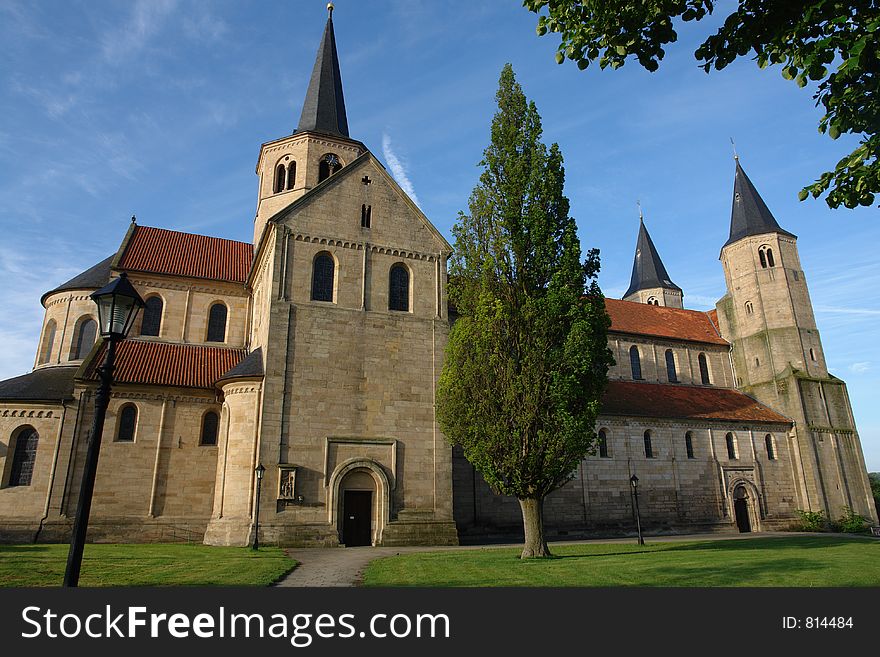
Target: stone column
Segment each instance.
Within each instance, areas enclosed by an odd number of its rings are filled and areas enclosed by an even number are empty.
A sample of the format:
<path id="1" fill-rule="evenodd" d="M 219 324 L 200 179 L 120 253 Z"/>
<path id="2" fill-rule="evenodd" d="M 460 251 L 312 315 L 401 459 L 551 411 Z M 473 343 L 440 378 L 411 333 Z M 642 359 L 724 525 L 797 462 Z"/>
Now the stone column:
<path id="1" fill-rule="evenodd" d="M 222 390 L 225 399 L 224 418 L 221 424 L 218 440 L 218 454 L 213 513 L 206 532 L 204 542 L 211 545 L 246 546 L 251 538 L 254 486 L 254 472 L 258 447 L 258 425 L 260 396 L 263 382 L 255 381 L 232 380 L 224 383 Z"/>

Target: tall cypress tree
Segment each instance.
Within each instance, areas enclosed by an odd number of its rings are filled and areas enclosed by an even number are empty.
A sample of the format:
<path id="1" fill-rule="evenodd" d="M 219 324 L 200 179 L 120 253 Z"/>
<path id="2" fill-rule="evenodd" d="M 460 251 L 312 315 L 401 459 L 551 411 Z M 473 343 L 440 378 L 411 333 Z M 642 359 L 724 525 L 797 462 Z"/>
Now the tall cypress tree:
<path id="1" fill-rule="evenodd" d="M 543 528 L 543 498 L 571 479 L 577 465 L 596 445 L 595 423 L 612 358 L 606 335 L 609 322 L 596 278 L 599 270 L 598 250 L 590 250 L 583 261 L 575 222 L 569 215 L 569 202 L 563 193 L 564 177 L 563 159 L 557 143 L 547 148 L 541 141 L 541 121 L 534 103 L 527 100 L 508 63 L 502 71 L 497 95 L 498 109 L 492 121 L 491 142 L 484 152 L 480 181 L 471 194 L 468 214 L 460 213 L 454 229 L 455 252 L 450 263 L 449 297 L 459 316 L 453 326 L 438 387 L 437 410 L 441 428 L 451 443 L 457 444 L 495 492 L 516 497 L 521 505 L 525 534 L 522 558 L 549 556 Z"/>

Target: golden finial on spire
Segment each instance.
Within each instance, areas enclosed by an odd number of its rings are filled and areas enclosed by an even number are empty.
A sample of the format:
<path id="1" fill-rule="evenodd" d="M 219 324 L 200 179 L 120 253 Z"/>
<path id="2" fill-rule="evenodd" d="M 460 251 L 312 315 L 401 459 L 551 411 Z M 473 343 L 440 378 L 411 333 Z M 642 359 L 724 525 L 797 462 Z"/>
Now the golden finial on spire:
<path id="1" fill-rule="evenodd" d="M 332 14 L 334 9 L 335 8 L 333 3 L 329 2 L 327 5 L 327 9 L 329 13 L 329 17 L 332 18 Z"/>
<path id="2" fill-rule="evenodd" d="M 737 162 L 738 160 L 738 156 L 734 140 L 731 136 L 730 141 L 732 145 L 734 154 L 734 158 Z"/>

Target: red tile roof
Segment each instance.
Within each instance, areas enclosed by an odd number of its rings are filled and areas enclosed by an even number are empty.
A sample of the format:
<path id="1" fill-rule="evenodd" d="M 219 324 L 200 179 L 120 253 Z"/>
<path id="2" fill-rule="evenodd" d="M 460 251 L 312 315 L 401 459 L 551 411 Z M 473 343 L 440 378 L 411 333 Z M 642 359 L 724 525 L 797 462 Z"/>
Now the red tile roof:
<path id="1" fill-rule="evenodd" d="M 213 388 L 215 382 L 225 373 L 240 363 L 247 355 L 247 350 L 198 345 L 175 344 L 137 340 L 125 340 L 117 345 L 114 380 L 119 383 L 127 383 L 200 388 Z M 96 368 L 103 362 L 106 343 L 93 358 L 85 374 L 86 379 L 97 380 Z"/>
<path id="2" fill-rule="evenodd" d="M 720 326 L 718 320 L 718 314 L 717 309 L 712 309 L 707 313 L 711 321 L 716 329 L 720 334 Z"/>
<path id="3" fill-rule="evenodd" d="M 603 400 L 601 413 L 605 415 L 702 420 L 717 420 L 792 424 L 792 421 L 744 394 L 733 389 L 619 381 L 610 381 Z"/>
<path id="4" fill-rule="evenodd" d="M 145 226 L 136 226 L 133 234 L 118 265 L 119 269 L 242 283 L 246 281 L 253 256 L 253 245 L 247 243 Z"/>
<path id="5" fill-rule="evenodd" d="M 708 313 L 704 312 L 666 307 L 613 299 L 606 299 L 606 308 L 612 322 L 610 331 L 631 334 L 707 343 L 728 346 L 728 342 L 721 337 L 711 320 Z"/>

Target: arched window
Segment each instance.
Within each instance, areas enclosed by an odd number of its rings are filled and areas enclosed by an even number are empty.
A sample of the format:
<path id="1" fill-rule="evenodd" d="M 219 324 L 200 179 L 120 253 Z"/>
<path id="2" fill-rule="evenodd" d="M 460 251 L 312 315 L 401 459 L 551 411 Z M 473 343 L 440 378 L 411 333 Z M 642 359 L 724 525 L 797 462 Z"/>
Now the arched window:
<path id="1" fill-rule="evenodd" d="M 296 162 L 292 161 L 289 165 L 287 171 L 286 189 L 291 190 L 294 188 L 296 180 Z"/>
<path id="2" fill-rule="evenodd" d="M 116 442 L 134 442 L 135 434 L 138 413 L 137 408 L 134 404 L 126 404 L 120 411 L 117 427 Z"/>
<path id="3" fill-rule="evenodd" d="M 771 247 L 764 245 L 759 248 L 759 259 L 761 268 L 774 267 L 775 265 L 773 253 Z"/>
<path id="4" fill-rule="evenodd" d="M 338 157 L 333 153 L 323 155 L 319 163 L 319 182 L 324 180 L 341 169 L 342 168 L 342 164 Z"/>
<path id="5" fill-rule="evenodd" d="M 39 437 L 37 432 L 33 427 L 27 426 L 18 430 L 17 435 L 14 440 L 14 448 L 10 447 L 13 451 L 12 463 L 8 487 L 21 486 L 30 486 L 37 452 Z"/>
<path id="6" fill-rule="evenodd" d="M 644 443 L 645 457 L 651 459 L 649 458 L 654 458 L 654 454 L 652 444 L 652 438 L 650 430 L 644 431 Z"/>
<path id="7" fill-rule="evenodd" d="M 389 309 L 397 311 L 409 311 L 409 273 L 406 267 L 399 263 L 392 266 L 390 271 L 389 294 Z"/>
<path id="8" fill-rule="evenodd" d="M 286 170 L 283 163 L 279 163 L 276 168 L 275 172 L 274 191 L 275 193 L 279 193 L 285 189 Z"/>
<path id="9" fill-rule="evenodd" d="M 765 443 L 768 460 L 776 460 L 776 455 L 773 442 L 773 438 L 771 434 L 766 434 L 765 439 Z"/>
<path id="10" fill-rule="evenodd" d="M 371 205 L 362 204 L 361 228 L 371 228 Z"/>
<path id="11" fill-rule="evenodd" d="M 51 357 L 51 354 L 55 338 L 56 328 L 56 323 L 54 319 L 48 322 L 44 334 L 43 343 L 41 347 L 39 361 L 40 364 L 48 363 Z"/>
<path id="12" fill-rule="evenodd" d="M 810 353 L 810 357 L 812 361 L 816 362 L 817 360 L 814 349 L 812 348 L 810 348 L 809 353 Z"/>
<path id="13" fill-rule="evenodd" d="M 707 360 L 705 354 L 701 353 L 698 357 L 698 361 L 701 379 L 701 383 L 704 385 L 711 385 L 708 368 Z"/>
<path id="14" fill-rule="evenodd" d="M 678 382 L 675 361 L 674 355 L 672 349 L 666 349 L 665 355 L 667 374 L 668 382 L 673 383 Z"/>
<path id="15" fill-rule="evenodd" d="M 141 330 L 141 336 L 159 336 L 160 332 L 163 309 L 163 301 L 161 297 L 157 296 L 151 296 L 145 302 Z"/>
<path id="16" fill-rule="evenodd" d="M 648 305 L 652 305 L 659 306 L 659 302 L 657 298 L 652 296 L 648 298 L 647 303 Z"/>
<path id="17" fill-rule="evenodd" d="M 73 352 L 71 356 L 71 360 L 80 360 L 85 358 L 88 354 L 95 342 L 97 331 L 97 324 L 93 319 L 89 318 L 81 322 L 76 335 Z"/>
<path id="18" fill-rule="evenodd" d="M 726 433 L 726 443 L 728 458 L 732 460 L 737 460 L 736 444 L 735 439 L 732 433 Z"/>
<path id="19" fill-rule="evenodd" d="M 767 262 L 765 252 L 763 248 L 759 250 L 759 259 L 761 268 L 767 268 Z"/>
<path id="20" fill-rule="evenodd" d="M 692 432 L 688 431 L 685 436 L 685 442 L 687 458 L 689 459 L 693 459 L 695 458 L 693 446 L 693 439 Z"/>
<path id="21" fill-rule="evenodd" d="M 607 458 L 609 457 L 607 441 L 607 433 L 605 429 L 601 429 L 598 433 L 598 438 L 599 456 L 602 458 Z"/>
<path id="22" fill-rule="evenodd" d="M 208 325 L 206 341 L 211 342 L 224 342 L 226 334 L 227 312 L 227 308 L 223 303 L 217 302 L 210 307 L 208 321 Z"/>
<path id="23" fill-rule="evenodd" d="M 315 258 L 313 265 L 312 290 L 311 297 L 312 300 L 329 302 L 333 302 L 334 282 L 334 261 L 331 255 L 327 253 L 320 253 Z"/>
<path id="24" fill-rule="evenodd" d="M 214 411 L 207 411 L 203 417 L 200 441 L 200 445 L 207 446 L 213 446 L 217 445 L 217 439 L 219 423 L 219 415 Z"/>
<path id="25" fill-rule="evenodd" d="M 630 349 L 631 372 L 633 380 L 641 380 L 642 378 L 639 350 L 637 346 L 633 345 Z"/>
<path id="26" fill-rule="evenodd" d="M 749 301 L 745 303 L 745 309 L 748 315 L 753 313 L 753 305 L 751 301 Z"/>

